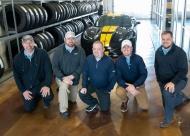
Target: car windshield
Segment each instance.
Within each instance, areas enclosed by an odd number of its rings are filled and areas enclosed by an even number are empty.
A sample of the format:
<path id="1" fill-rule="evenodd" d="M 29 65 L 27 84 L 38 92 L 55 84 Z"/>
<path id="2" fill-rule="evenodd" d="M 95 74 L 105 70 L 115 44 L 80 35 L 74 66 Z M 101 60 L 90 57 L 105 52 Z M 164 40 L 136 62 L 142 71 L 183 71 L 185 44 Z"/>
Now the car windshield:
<path id="1" fill-rule="evenodd" d="M 96 23 L 95 26 L 101 27 L 104 26 L 119 26 L 126 27 L 130 27 L 132 26 L 131 22 L 131 18 L 130 17 L 126 15 L 118 16 L 110 16 L 104 15 L 100 17 Z"/>

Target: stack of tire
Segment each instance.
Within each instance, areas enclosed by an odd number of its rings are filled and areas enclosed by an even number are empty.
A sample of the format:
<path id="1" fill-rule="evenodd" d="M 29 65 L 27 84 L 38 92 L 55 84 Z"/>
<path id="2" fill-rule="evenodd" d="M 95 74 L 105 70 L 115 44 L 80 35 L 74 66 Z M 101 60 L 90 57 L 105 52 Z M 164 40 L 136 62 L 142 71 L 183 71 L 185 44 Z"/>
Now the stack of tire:
<path id="1" fill-rule="evenodd" d="M 0 79 L 3 75 L 4 71 L 5 67 L 4 69 L 4 64 L 2 58 L 0 56 Z"/>
<path id="2" fill-rule="evenodd" d="M 41 6 L 36 4 L 14 4 L 15 17 L 16 21 L 16 26 L 17 32 L 21 32 L 33 29 L 44 26 L 47 23 L 48 15 L 44 7 Z M 15 26 L 13 16 L 13 11 L 12 6 L 13 5 L 9 4 L 5 6 L 6 18 L 8 20 L 6 20 L 8 28 L 8 31 L 15 31 Z M 0 16 L 0 22 L 1 26 L 5 29 L 5 27 L 2 10 L 1 9 Z"/>
<path id="3" fill-rule="evenodd" d="M 59 3 L 42 3 L 42 5 L 34 4 L 13 4 L 14 9 L 15 13 L 16 25 L 17 32 L 21 32 L 41 27 L 45 25 L 50 25 L 54 23 L 62 21 L 81 15 L 87 14 L 91 12 L 97 11 L 99 7 L 98 2 L 75 2 L 71 3 L 67 2 L 63 2 Z M 4 20 L 3 15 L 3 10 L 1 10 L 0 15 L 0 22 L 1 26 L 5 29 L 5 22 L 7 22 L 8 30 L 9 31 L 16 31 L 14 22 L 12 4 L 9 4 L 5 6 L 6 21 Z"/>
<path id="4" fill-rule="evenodd" d="M 58 46 L 64 42 L 65 33 L 69 31 L 71 31 L 75 32 L 76 35 L 84 31 L 84 23 L 83 25 L 82 21 L 78 20 L 73 20 L 75 21 L 69 22 L 59 26 L 53 27 L 46 29 L 46 32 L 47 30 L 50 34 L 51 33 L 55 40 L 55 47 L 57 47 Z"/>
<path id="5" fill-rule="evenodd" d="M 47 51 L 47 52 L 54 48 L 55 48 L 55 41 L 53 35 L 47 31 L 43 31 L 45 32 L 34 33 L 36 34 L 30 34 L 33 36 L 34 40 L 35 43 L 38 48 L 41 48 Z M 19 50 L 18 51 L 17 40 L 15 39 L 11 41 L 10 40 L 10 45 L 12 46 L 10 46 L 12 58 L 13 58 L 17 55 L 15 54 L 18 54 Z M 10 61 L 9 52 L 8 46 L 7 45 L 6 52 L 6 56 L 9 61 Z M 21 38 L 19 38 L 19 47 L 21 51 L 23 49 L 21 41 Z"/>
<path id="6" fill-rule="evenodd" d="M 15 31 L 15 33 L 19 33 L 25 31 L 41 27 L 45 25 L 48 25 L 62 21 L 75 17 L 97 11 L 99 7 L 98 2 L 90 1 L 92 2 L 75 2 L 69 3 L 71 2 L 49 3 L 42 3 L 42 5 L 34 4 L 9 4 L 3 7 L 5 9 L 5 13 L 6 15 L 4 19 L 3 13 L 4 9 L 0 11 L 0 24 L 5 30 L 5 23 L 7 23 L 8 31 Z M 38 48 L 41 48 L 47 50 L 45 51 L 49 51 L 63 43 L 65 34 L 67 31 L 71 31 L 75 32 L 76 35 L 83 32 L 86 27 L 84 23 L 83 23 L 81 19 L 77 19 L 79 20 L 74 20 L 54 27 L 50 27 L 44 31 L 42 32 L 37 32 L 33 34 L 31 34 L 34 38 L 34 40 Z M 22 49 L 21 36 L 19 39 L 19 44 L 18 46 L 17 44 L 17 39 L 10 41 L 10 48 L 9 50 L 7 45 L 6 57 L 7 56 L 8 60 L 10 55 L 9 52 L 10 49 L 12 53 L 12 57 L 13 59 L 18 52 L 18 47 L 19 46 L 20 51 Z M 15 26 L 13 16 L 13 10 L 14 8 L 16 23 L 16 29 L 18 30 L 15 30 Z"/>
<path id="7" fill-rule="evenodd" d="M 81 20 L 75 20 L 71 22 L 69 22 L 67 23 L 59 26 L 53 27 L 47 29 L 43 32 L 39 32 L 37 33 L 31 34 L 33 37 L 37 47 L 46 50 L 48 52 L 54 48 L 58 46 L 63 43 L 64 43 L 64 39 L 65 35 L 66 32 L 71 31 L 75 32 L 76 35 L 84 31 L 84 25 Z M 19 51 L 18 52 L 17 39 L 10 41 L 12 56 L 13 59 L 15 56 Z M 19 48 L 22 49 L 23 47 L 22 48 L 21 38 L 19 38 Z M 7 47 L 6 56 L 10 61 L 8 51 L 8 45 Z"/>
<path id="8" fill-rule="evenodd" d="M 55 48 L 55 40 L 52 34 L 47 31 L 43 31 L 45 32 L 41 32 L 33 35 L 34 40 L 38 48 L 41 48 L 47 51 L 47 52 L 54 48 Z"/>

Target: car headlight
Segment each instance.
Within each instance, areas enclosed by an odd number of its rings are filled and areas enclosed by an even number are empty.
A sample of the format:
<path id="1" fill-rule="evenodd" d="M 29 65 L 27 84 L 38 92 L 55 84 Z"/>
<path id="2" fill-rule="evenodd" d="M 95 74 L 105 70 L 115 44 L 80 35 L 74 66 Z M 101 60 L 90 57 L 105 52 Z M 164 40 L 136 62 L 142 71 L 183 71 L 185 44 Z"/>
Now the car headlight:
<path id="1" fill-rule="evenodd" d="M 128 32 L 125 37 L 125 39 L 129 39 L 133 38 L 133 34 L 132 31 L 128 31 Z"/>
<path id="2" fill-rule="evenodd" d="M 94 39 L 97 39 L 99 36 L 97 33 L 94 37 Z"/>

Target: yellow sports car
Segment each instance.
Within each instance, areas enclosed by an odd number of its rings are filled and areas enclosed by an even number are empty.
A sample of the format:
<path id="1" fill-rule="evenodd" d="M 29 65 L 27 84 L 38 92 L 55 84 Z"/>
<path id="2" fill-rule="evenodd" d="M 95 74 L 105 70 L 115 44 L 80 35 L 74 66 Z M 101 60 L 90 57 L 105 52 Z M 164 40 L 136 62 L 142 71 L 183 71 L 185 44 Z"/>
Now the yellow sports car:
<path id="1" fill-rule="evenodd" d="M 103 42 L 105 49 L 105 54 L 111 57 L 112 58 L 116 58 L 120 55 L 122 54 L 121 51 L 121 42 L 126 39 L 128 39 L 132 42 L 133 46 L 133 50 L 135 53 L 137 36 L 136 29 L 136 25 L 141 23 L 139 22 L 137 22 L 136 19 L 130 16 L 123 14 L 107 14 L 100 16 L 100 17 L 95 24 L 95 25 L 87 29 L 82 33 L 81 40 L 81 45 L 85 51 L 87 56 L 91 54 L 92 54 L 92 46 L 93 42 L 99 40 L 102 42 Z"/>

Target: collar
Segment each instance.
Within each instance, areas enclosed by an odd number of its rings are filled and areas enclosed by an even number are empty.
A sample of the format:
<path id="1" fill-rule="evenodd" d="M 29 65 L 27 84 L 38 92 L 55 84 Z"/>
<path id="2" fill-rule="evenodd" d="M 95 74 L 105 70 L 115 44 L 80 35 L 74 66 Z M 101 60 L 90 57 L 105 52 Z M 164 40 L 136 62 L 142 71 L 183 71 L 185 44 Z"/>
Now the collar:
<path id="1" fill-rule="evenodd" d="M 133 54 L 135 53 L 131 53 L 130 57 L 129 58 L 125 57 L 122 53 L 122 58 L 126 60 L 127 59 L 132 59 L 134 55 Z"/>
<path id="2" fill-rule="evenodd" d="M 100 61 L 104 56 L 104 53 L 100 59 L 98 59 L 93 55 L 96 61 Z"/>
<path id="3" fill-rule="evenodd" d="M 68 51 L 70 53 L 74 50 L 75 46 L 71 48 L 72 47 L 70 47 L 65 44 L 65 48 L 67 52 Z"/>
<path id="4" fill-rule="evenodd" d="M 28 55 L 24 49 L 24 54 L 30 61 L 34 55 L 34 50 L 32 54 L 33 55 Z"/>
<path id="5" fill-rule="evenodd" d="M 162 45 L 162 50 L 165 56 L 169 51 L 170 51 L 173 45 L 167 49 L 165 49 Z"/>

